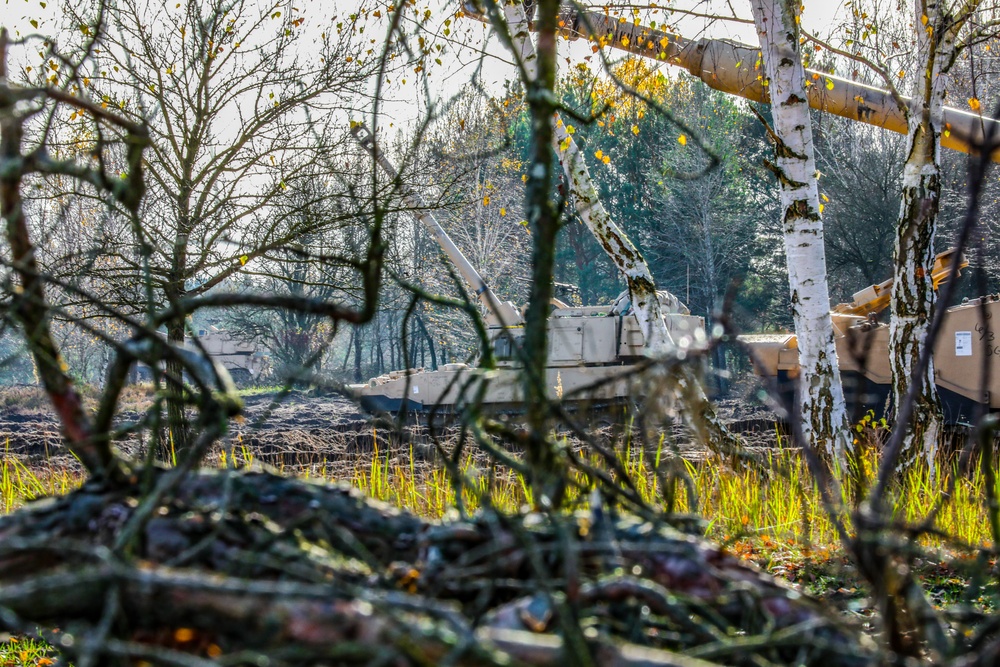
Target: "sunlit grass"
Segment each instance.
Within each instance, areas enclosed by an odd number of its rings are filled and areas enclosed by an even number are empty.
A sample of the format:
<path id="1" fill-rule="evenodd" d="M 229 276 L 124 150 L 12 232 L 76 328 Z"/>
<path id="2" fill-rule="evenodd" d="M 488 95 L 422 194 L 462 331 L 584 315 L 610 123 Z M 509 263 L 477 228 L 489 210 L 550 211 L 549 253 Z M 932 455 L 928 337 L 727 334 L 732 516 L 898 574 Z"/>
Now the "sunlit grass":
<path id="1" fill-rule="evenodd" d="M 13 637 L 0 633 L 0 667 L 45 667 L 55 664 L 56 653 L 50 645 L 42 641 L 24 636 Z"/>
<path id="2" fill-rule="evenodd" d="M 801 457 L 791 450 L 774 450 L 761 465 L 725 465 L 713 460 L 673 462 L 674 475 L 655 475 L 656 466 L 668 463 L 662 449 L 648 453 L 634 447 L 622 447 L 618 459 L 645 503 L 683 513 L 697 511 L 707 522 L 709 536 L 724 541 L 761 538 L 782 543 L 797 542 L 820 547 L 838 544 L 838 535 Z M 464 482 L 460 497 L 450 475 L 441 466 L 428 464 L 410 450 L 389 447 L 387 438 L 378 433 L 373 451 L 358 454 L 352 470 L 339 461 L 312 467 L 307 473 L 288 465 L 284 472 L 326 481 L 348 481 L 365 494 L 428 518 L 439 518 L 458 505 L 473 513 L 485 502 L 511 513 L 532 504 L 529 486 L 521 476 L 502 466 L 484 466 L 468 455 L 457 465 Z M 985 475 L 978 464 L 962 471 L 956 462 L 940 463 L 932 470 L 925 464 L 914 467 L 891 489 L 893 518 L 908 525 L 923 521 L 935 507 L 938 511 L 931 528 L 961 544 L 980 546 L 992 542 L 987 504 Z M 32 499 L 68 493 L 83 481 L 82 474 L 53 464 L 28 466 L 10 455 L 0 459 L 0 512 L 8 514 Z M 220 467 L 249 467 L 258 463 L 254 452 L 238 439 L 230 457 L 222 452 L 214 463 Z M 862 458 L 859 478 L 872 480 L 878 463 L 874 449 Z M 589 481 L 581 474 L 574 475 L 583 491 L 571 489 L 567 496 L 571 503 L 584 504 Z M 846 483 L 834 500 L 849 508 L 849 490 Z M 929 547 L 943 544 L 942 537 L 930 534 L 921 539 Z M 840 515 L 850 531 L 849 513 Z M 698 504 L 693 503 L 688 488 L 693 489 Z M 671 487 L 664 490 L 662 480 L 666 479 Z M 599 458 L 591 457 L 592 464 L 599 465 Z"/>
<path id="3" fill-rule="evenodd" d="M 709 536 L 719 540 L 756 539 L 775 544 L 804 544 L 814 548 L 834 548 L 839 542 L 839 535 L 801 456 L 792 450 L 775 450 L 759 465 L 726 465 L 710 460 L 700 462 L 680 461 L 677 466 L 688 479 L 687 483 L 675 476 L 672 480 L 672 510 L 679 513 L 698 512 L 707 522 Z M 915 466 L 889 490 L 894 521 L 910 524 L 923 522 L 934 509 L 938 512 L 921 543 L 927 546 L 986 545 L 992 541 L 986 495 L 986 479 L 979 465 L 963 471 L 956 462 L 940 463 L 933 470 L 925 464 Z M 399 458 L 378 450 L 355 466 L 351 483 L 365 494 L 430 518 L 439 518 L 457 503 L 456 489 L 445 472 L 436 467 L 422 471 L 398 462 Z M 509 470 L 480 471 L 468 457 L 460 469 L 470 484 L 462 492 L 462 503 L 470 512 L 480 507 L 480 499 L 486 497 L 499 510 L 510 512 L 532 504 L 525 480 Z M 618 457 L 644 502 L 664 509 L 670 501 L 654 471 L 660 454 L 652 456 L 632 448 Z M 832 499 L 847 530 L 852 531 L 849 511 L 851 490 L 846 482 L 832 491 Z M 861 460 L 861 479 L 873 480 L 878 462 L 878 453 L 871 449 Z M 586 494 L 569 492 L 569 500 L 585 502 Z M 689 498 L 689 485 L 698 503 Z M 582 474 L 575 478 L 586 486 Z"/>
<path id="4" fill-rule="evenodd" d="M 0 461 L 0 514 L 10 513 L 29 501 L 46 496 L 63 495 L 78 487 L 83 481 L 83 474 L 53 465 L 34 466 L 30 467 L 8 454 L 6 442 Z"/>

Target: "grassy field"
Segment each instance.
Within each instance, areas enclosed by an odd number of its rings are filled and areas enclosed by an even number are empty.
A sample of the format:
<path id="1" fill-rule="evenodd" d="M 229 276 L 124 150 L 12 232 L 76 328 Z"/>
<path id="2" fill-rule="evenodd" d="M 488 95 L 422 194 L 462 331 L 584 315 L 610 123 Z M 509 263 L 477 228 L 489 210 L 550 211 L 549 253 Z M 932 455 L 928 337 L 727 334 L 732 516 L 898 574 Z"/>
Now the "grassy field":
<path id="1" fill-rule="evenodd" d="M 618 459 L 645 503 L 663 508 L 672 500 L 674 512 L 700 514 L 707 522 L 707 536 L 723 542 L 748 541 L 755 546 L 784 545 L 811 550 L 837 549 L 838 536 L 799 454 L 788 450 L 773 450 L 759 465 L 726 466 L 710 459 L 698 462 L 678 461 L 672 487 L 665 490 L 654 471 L 662 452 L 651 454 L 625 447 Z M 896 521 L 918 523 L 934 510 L 938 513 L 921 542 L 926 546 L 955 548 L 984 546 L 992 541 L 985 475 L 977 464 L 961 470 L 956 456 L 931 468 L 925 464 L 912 469 L 892 490 Z M 348 482 L 366 494 L 428 518 L 439 518 L 459 503 L 455 487 L 442 467 L 416 463 L 420 456 L 400 454 L 399 447 L 379 449 L 380 434 L 374 450 L 355 457 L 351 473 L 345 479 L 345 462 L 326 465 L 284 466 L 281 472 L 328 482 Z M 0 459 L 0 512 L 7 514 L 31 499 L 67 493 L 82 481 L 80 474 L 48 464 L 27 466 L 11 456 Z M 474 512 L 486 498 L 502 511 L 511 512 L 531 503 L 530 490 L 520 476 L 506 468 L 484 468 L 469 455 L 460 467 L 467 487 L 462 491 L 461 504 Z M 229 460 L 223 452 L 213 463 L 221 467 L 251 467 L 258 464 L 253 451 L 238 446 Z M 873 477 L 878 455 L 873 447 L 861 462 L 859 478 L 862 486 Z M 837 497 L 844 507 L 851 506 L 850 495 L 859 495 L 845 483 Z M 570 490 L 570 503 L 586 503 L 584 492 Z M 584 489 L 590 486 L 581 474 L 575 479 Z M 849 516 L 843 516 L 849 530 Z"/>
<path id="2" fill-rule="evenodd" d="M 654 471 L 664 452 L 645 453 L 625 446 L 617 456 L 644 502 L 680 513 L 694 513 L 705 519 L 707 536 L 727 546 L 730 551 L 768 571 L 800 585 L 810 593 L 836 601 L 843 609 L 863 614 L 868 611 L 861 582 L 853 573 L 834 527 L 800 456 L 790 450 L 774 450 L 757 465 L 728 466 L 712 459 L 696 462 L 675 460 L 673 481 L 667 490 Z M 996 585 L 980 587 L 969 600 L 967 584 L 976 568 L 982 571 L 984 562 L 976 560 L 976 548 L 993 544 L 986 478 L 978 464 L 961 469 L 955 456 L 933 466 L 922 465 L 910 471 L 891 489 L 896 520 L 913 525 L 935 512 L 935 518 L 918 540 L 928 551 L 914 564 L 936 606 L 965 602 L 987 609 L 996 608 Z M 503 511 L 512 512 L 531 505 L 531 493 L 523 478 L 506 468 L 483 468 L 482 457 L 465 457 L 460 468 L 466 484 L 460 497 L 445 470 L 396 446 L 379 446 L 385 436 L 378 435 L 374 450 L 354 458 L 350 463 L 286 465 L 282 472 L 328 482 L 347 482 L 372 497 L 412 511 L 427 518 L 440 518 L 461 503 L 470 513 L 489 501 Z M 82 482 L 81 474 L 46 464 L 27 466 L 9 455 L 0 460 L 0 512 L 11 512 L 34 498 L 67 493 Z M 49 664 L 52 654 L 45 644 L 22 637 L 0 642 L 0 667 Z M 220 452 L 212 463 L 221 467 L 252 467 L 258 465 L 254 452 L 238 445 L 228 457 Z M 878 458 L 877 446 L 872 445 L 854 476 L 862 486 L 873 477 Z M 581 475 L 576 476 L 581 488 L 569 493 L 571 504 L 586 505 L 588 481 Z M 838 499 L 846 509 L 859 491 L 844 486 Z M 840 513 L 850 531 L 849 512 Z M 869 433 L 872 444 L 879 440 L 878 433 Z"/>

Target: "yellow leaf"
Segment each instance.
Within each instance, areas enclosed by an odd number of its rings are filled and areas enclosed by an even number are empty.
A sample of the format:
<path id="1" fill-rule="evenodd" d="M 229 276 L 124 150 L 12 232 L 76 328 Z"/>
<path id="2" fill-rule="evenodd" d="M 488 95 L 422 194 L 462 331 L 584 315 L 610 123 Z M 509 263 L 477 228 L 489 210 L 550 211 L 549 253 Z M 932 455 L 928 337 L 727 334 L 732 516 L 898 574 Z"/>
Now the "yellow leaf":
<path id="1" fill-rule="evenodd" d="M 822 214 L 824 210 L 825 206 L 824 204 L 820 203 L 819 206 L 819 213 Z"/>
<path id="2" fill-rule="evenodd" d="M 560 143 L 559 148 L 561 152 L 565 152 L 569 147 L 572 139 L 568 136 Z"/>
<path id="3" fill-rule="evenodd" d="M 822 193 L 821 197 L 825 203 L 830 201 L 827 195 L 823 194 Z"/>
<path id="4" fill-rule="evenodd" d="M 634 135 L 638 135 L 640 130 L 639 129 L 638 125 L 634 124 L 633 123 L 631 130 Z"/>
<path id="5" fill-rule="evenodd" d="M 686 135 L 683 134 L 679 135 L 677 140 L 680 145 L 685 146 L 687 142 L 687 140 Z"/>
<path id="6" fill-rule="evenodd" d="M 900 70 L 898 73 L 898 77 L 901 79 L 905 77 L 905 70 Z"/>
<path id="7" fill-rule="evenodd" d="M 629 45 L 629 40 L 627 36 L 622 36 L 621 41 L 622 45 L 626 47 Z"/>
<path id="8" fill-rule="evenodd" d="M 979 100 L 977 98 L 973 97 L 968 99 L 968 103 L 970 107 L 973 111 L 978 111 L 981 105 Z"/>
<path id="9" fill-rule="evenodd" d="M 528 175 L 524 174 L 522 176 L 522 182 L 526 182 L 528 177 L 526 176 Z"/>
<path id="10" fill-rule="evenodd" d="M 490 201 L 490 199 L 489 195 L 485 195 L 483 199 L 482 204 L 484 207 L 489 205 Z"/>
<path id="11" fill-rule="evenodd" d="M 595 153 L 595 157 L 598 159 L 602 159 L 603 155 L 603 154 L 602 150 L 597 150 Z"/>
<path id="12" fill-rule="evenodd" d="M 830 79 L 827 79 L 826 84 L 826 88 L 829 90 L 833 90 L 834 86 L 834 82 Z"/>
<path id="13" fill-rule="evenodd" d="M 921 16 L 921 23 L 926 26 L 928 24 L 929 20 L 928 16 L 925 14 Z"/>
<path id="14" fill-rule="evenodd" d="M 501 207 L 500 210 L 500 215 L 501 217 L 505 217 L 506 215 L 506 209 L 503 207 Z"/>
<path id="15" fill-rule="evenodd" d="M 575 127 L 569 124 L 566 128 L 567 133 L 571 135 L 575 133 Z"/>
<path id="16" fill-rule="evenodd" d="M 194 630 L 190 628 L 178 628 L 175 632 L 174 637 L 175 641 L 182 643 L 189 642 L 193 640 L 195 636 Z"/>
<path id="17" fill-rule="evenodd" d="M 610 156 L 606 155 L 604 155 L 602 159 L 602 162 L 606 165 L 610 163 Z"/>
<path id="18" fill-rule="evenodd" d="M 248 262 L 249 258 L 247 255 L 243 255 L 239 257 L 240 265 L 244 265 Z"/>

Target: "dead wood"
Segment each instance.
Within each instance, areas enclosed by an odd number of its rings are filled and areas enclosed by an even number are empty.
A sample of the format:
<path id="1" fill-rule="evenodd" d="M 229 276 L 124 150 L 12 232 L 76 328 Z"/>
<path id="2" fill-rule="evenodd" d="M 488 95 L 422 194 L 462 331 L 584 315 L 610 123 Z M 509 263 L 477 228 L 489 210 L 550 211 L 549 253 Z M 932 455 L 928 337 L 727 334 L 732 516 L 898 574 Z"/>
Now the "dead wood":
<path id="1" fill-rule="evenodd" d="M 119 488 L 90 483 L 68 496 L 42 500 L 0 520 L 0 621 L 10 629 L 59 626 L 79 635 L 69 653 L 86 646 L 105 655 L 139 655 L 151 637 L 169 637 L 183 627 L 226 656 L 264 655 L 278 664 L 318 660 L 340 664 L 505 664 L 554 665 L 565 661 L 564 628 L 579 627 L 595 665 L 700 665 L 702 659 L 731 664 L 785 664 L 864 665 L 868 652 L 858 632 L 828 615 L 820 606 L 705 540 L 663 524 L 600 514 L 502 516 L 488 511 L 468 520 L 432 522 L 368 499 L 345 487 L 315 484 L 264 473 L 195 472 L 181 479 L 150 512 L 139 511 L 152 489 L 170 473 L 157 469 L 148 476 L 141 472 Z M 103 617 L 108 642 L 80 641 L 96 633 Z M 172 654 L 152 658 L 169 664 Z"/>

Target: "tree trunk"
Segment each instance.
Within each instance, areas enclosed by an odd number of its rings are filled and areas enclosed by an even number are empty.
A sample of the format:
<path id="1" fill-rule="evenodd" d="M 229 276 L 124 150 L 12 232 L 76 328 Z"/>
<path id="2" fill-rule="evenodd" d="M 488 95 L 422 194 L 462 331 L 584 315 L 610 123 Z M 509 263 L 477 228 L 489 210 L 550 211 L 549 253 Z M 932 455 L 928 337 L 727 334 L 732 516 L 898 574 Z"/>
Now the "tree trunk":
<path id="1" fill-rule="evenodd" d="M 645 348 L 651 355 L 662 355 L 674 349 L 674 343 L 665 323 L 654 279 L 643 256 L 602 205 L 583 156 L 563 122 L 557 116 L 551 142 L 556 146 L 569 188 L 569 195 L 579 215 L 627 282 L 637 318 L 644 336 Z M 729 453 L 742 445 L 726 428 L 709 402 L 699 381 L 687 366 L 681 365 L 672 380 L 685 405 L 684 416 L 704 444 L 717 453 Z M 528 21 L 521 4 L 506 4 L 504 10 L 516 55 L 530 80 L 536 76 L 536 54 L 528 33 Z"/>
<path id="2" fill-rule="evenodd" d="M 797 407 L 806 444 L 830 459 L 842 460 L 851 443 L 831 321 L 822 222 L 820 215 L 815 162 L 804 71 L 799 52 L 797 13 L 799 5 L 788 0 L 753 0 L 752 8 L 759 35 L 777 142 L 775 171 L 781 184 L 782 223 L 794 320 L 798 341 L 800 370 Z"/>
<path id="3" fill-rule="evenodd" d="M 173 463 L 182 459 L 190 444 L 190 430 L 187 423 L 183 393 L 184 369 L 181 363 L 172 355 L 165 363 L 166 377 L 168 429 L 168 437 L 165 442 L 161 441 L 159 456 L 161 460 Z M 167 339 L 169 344 L 183 348 L 185 336 L 185 325 L 183 319 L 174 319 L 167 324 Z"/>
<path id="4" fill-rule="evenodd" d="M 890 353 L 894 400 L 897 412 L 912 383 L 919 382 L 921 389 L 909 424 L 896 426 L 907 429 L 900 460 L 900 467 L 906 467 L 923 457 L 932 462 L 937 451 L 942 414 L 934 380 L 933 359 L 920 377 L 914 377 L 914 371 L 927 343 L 927 335 L 936 300 L 931 275 L 934 258 L 934 241 L 941 193 L 940 142 L 943 125 L 943 111 L 949 71 L 956 52 L 956 36 L 965 18 L 954 19 L 942 4 L 926 0 L 915 0 L 915 22 L 917 37 L 917 54 L 912 97 L 907 111 L 909 128 L 907 157 L 903 169 L 902 196 L 894 249 L 894 279 L 891 296 Z"/>
<path id="5" fill-rule="evenodd" d="M 529 428 L 526 446 L 536 504 L 557 507 L 561 504 L 564 480 L 554 446 L 547 437 L 550 411 L 545 380 L 548 345 L 547 325 L 553 291 L 556 243 L 559 229 L 559 215 L 552 199 L 552 189 L 557 167 L 552 148 L 555 106 L 556 60 L 556 28 L 559 0 L 540 0 L 537 5 L 538 49 L 537 57 L 528 34 L 528 25 L 522 4 L 506 3 L 503 8 L 514 44 L 521 44 L 520 60 L 525 69 L 522 74 L 531 121 L 531 137 L 526 195 L 526 209 L 532 237 L 531 283 L 529 301 L 525 316 L 525 368 L 522 376 Z"/>
<path id="6" fill-rule="evenodd" d="M 431 369 L 436 371 L 438 366 L 433 337 L 429 333 L 426 324 L 421 316 L 417 314 L 416 320 L 426 341 L 431 363 Z"/>
<path id="7" fill-rule="evenodd" d="M 354 355 L 354 376 L 355 382 L 362 382 L 362 366 L 363 342 L 361 336 L 361 329 L 356 327 L 352 335 L 353 339 Z"/>

